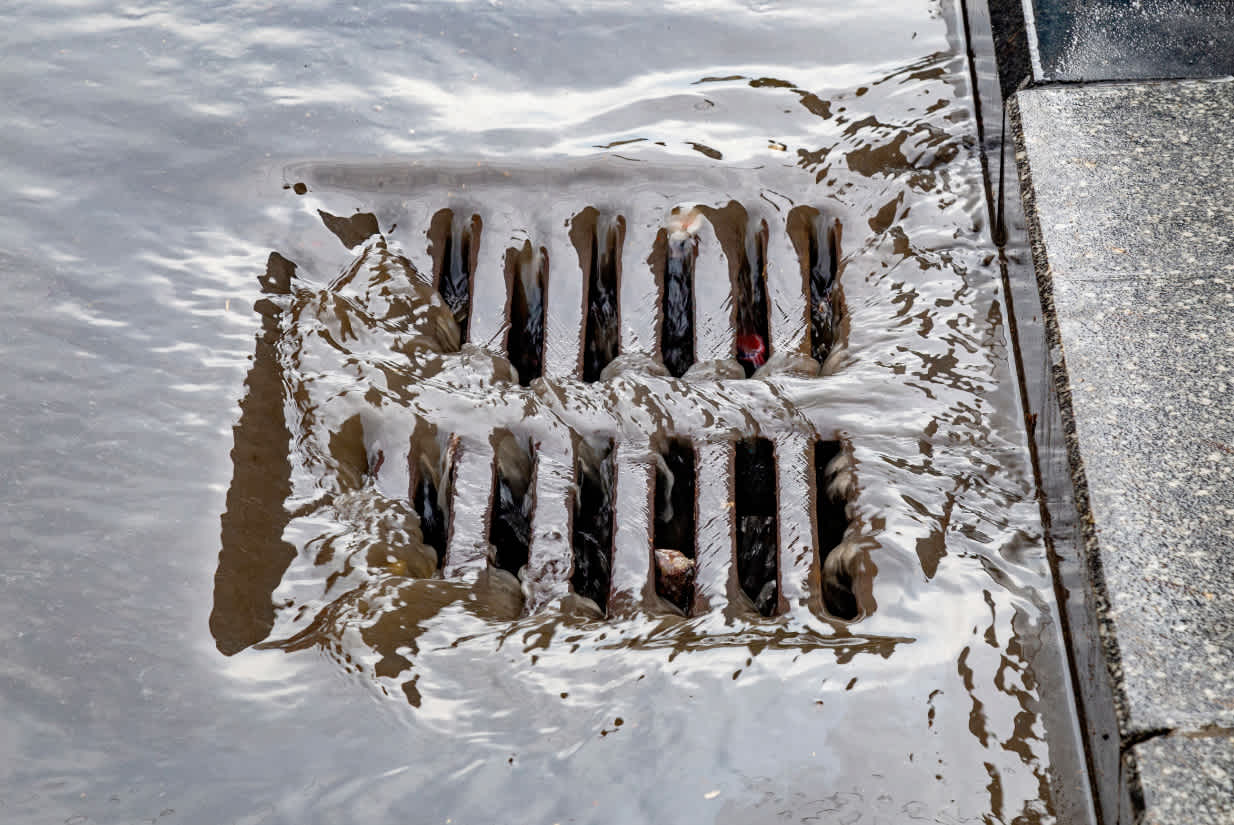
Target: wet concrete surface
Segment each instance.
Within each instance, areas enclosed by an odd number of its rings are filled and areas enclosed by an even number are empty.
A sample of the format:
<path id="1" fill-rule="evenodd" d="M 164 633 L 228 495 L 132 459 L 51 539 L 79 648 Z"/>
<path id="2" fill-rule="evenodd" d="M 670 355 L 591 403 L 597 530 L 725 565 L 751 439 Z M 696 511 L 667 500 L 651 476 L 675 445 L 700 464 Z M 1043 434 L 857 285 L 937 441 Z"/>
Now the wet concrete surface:
<path id="1" fill-rule="evenodd" d="M 854 11 L 850 4 L 659 6 L 653 11 L 536 4 L 281 8 L 250 4 L 115 7 L 101 3 L 14 5 L 0 12 L 6 150 L 0 159 L 3 393 L 6 570 L 0 571 L 0 808 L 6 823 L 492 821 L 495 808 L 541 822 L 1088 821 L 1087 785 L 1009 347 L 1005 299 L 989 229 L 960 8 L 923 2 Z M 433 443 L 411 414 L 468 437 L 542 421 L 534 389 L 517 383 L 493 341 L 501 313 L 471 317 L 467 335 L 488 335 L 479 350 L 438 352 L 376 310 L 390 293 L 346 294 L 338 281 L 376 230 L 423 262 L 437 208 L 555 243 L 562 213 L 633 210 L 643 190 L 659 205 L 629 227 L 661 227 L 664 201 L 735 199 L 772 217 L 807 203 L 840 220 L 847 359 L 833 377 L 687 385 L 621 375 L 564 393 L 575 400 L 606 399 L 608 435 L 637 429 L 639 389 L 738 419 L 735 399 L 791 388 L 808 424 L 787 435 L 843 444 L 854 464 L 852 535 L 868 566 L 856 622 L 810 608 L 737 618 L 636 613 L 599 619 L 528 609 L 506 576 L 446 576 L 450 543 L 411 480 L 427 462 L 396 461 Z M 702 427 L 699 467 L 722 467 L 735 424 Z M 569 193 L 585 167 L 656 162 L 674 175 L 614 174 Z M 723 513 L 731 496 L 699 472 L 701 513 Z M 463 160 L 498 174 L 473 190 L 451 185 Z M 617 473 L 648 469 L 647 452 L 617 450 Z M 500 284 L 496 255 L 479 248 L 486 284 Z M 615 533 L 652 515 L 625 505 Z M 455 486 L 486 484 L 481 474 L 454 476 Z M 817 553 L 802 529 L 792 550 Z"/>
<path id="2" fill-rule="evenodd" d="M 1031 12 L 1028 19 L 1028 39 L 1033 56 L 1033 78 L 1036 82 L 1182 78 L 1199 78 L 1234 74 L 1234 43 L 1228 34 L 1234 29 L 1234 6 L 1225 0 L 1097 0 L 1028 0 Z"/>
<path id="3" fill-rule="evenodd" d="M 1212 821 L 1231 822 L 1234 798 L 1202 771 L 1176 770 L 1166 776 L 1162 755 L 1194 747 L 1187 734 L 1210 736 L 1200 747 L 1228 756 L 1234 716 L 1234 625 L 1229 608 L 1234 582 L 1227 559 L 1234 545 L 1234 425 L 1226 407 L 1232 388 L 1234 281 L 1231 144 L 1224 120 L 1234 101 L 1234 84 L 1197 81 L 1031 89 L 1016 95 L 1024 181 L 1045 314 L 1049 360 L 1062 410 L 1059 448 L 1067 452 L 1079 515 L 1077 526 L 1115 697 L 1124 752 L 1150 754 L 1153 761 L 1137 780 L 1134 759 L 1125 759 L 1128 794 L 1145 799 L 1158 822 L 1198 821 L 1179 814 L 1179 801 L 1189 798 L 1192 809 L 1220 812 Z M 1186 744 L 1156 745 L 1154 737 L 1166 737 Z"/>

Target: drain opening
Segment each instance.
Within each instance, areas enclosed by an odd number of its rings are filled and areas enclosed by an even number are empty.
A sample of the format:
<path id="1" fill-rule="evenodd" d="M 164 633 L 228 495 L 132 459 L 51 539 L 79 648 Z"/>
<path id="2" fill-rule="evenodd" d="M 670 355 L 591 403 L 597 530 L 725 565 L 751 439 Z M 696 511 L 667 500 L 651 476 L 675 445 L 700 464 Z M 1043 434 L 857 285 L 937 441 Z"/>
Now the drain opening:
<path id="1" fill-rule="evenodd" d="M 465 225 L 456 225 L 453 210 L 443 208 L 433 215 L 428 233 L 429 251 L 432 258 L 434 285 L 452 312 L 459 327 L 461 340 L 467 340 L 471 305 L 472 275 L 475 269 L 481 225 L 480 217 L 474 214 Z"/>
<path id="2" fill-rule="evenodd" d="M 770 616 L 775 610 L 779 601 L 777 521 L 777 482 L 774 443 L 764 437 L 738 441 L 735 458 L 735 500 L 737 539 L 737 573 L 742 588 L 761 615 Z"/>
<path id="3" fill-rule="evenodd" d="M 420 421 L 411 437 L 411 454 L 413 458 L 410 469 L 409 486 L 411 493 L 412 508 L 419 518 L 422 542 L 435 551 L 439 569 L 444 560 L 448 538 L 448 519 L 442 504 L 444 498 L 441 475 L 442 459 L 442 449 L 434 427 Z"/>
<path id="4" fill-rule="evenodd" d="M 749 213 L 735 200 L 720 208 L 699 205 L 674 207 L 661 241 L 657 240 L 656 260 L 663 260 L 661 315 L 661 357 L 670 374 L 680 377 L 698 360 L 736 359 L 748 379 L 769 357 L 769 306 L 765 266 L 768 229 L 764 220 L 752 225 Z"/>
<path id="5" fill-rule="evenodd" d="M 488 541 L 494 546 L 494 565 L 517 576 L 529 558 L 530 516 L 533 502 L 530 493 L 533 469 L 528 449 L 514 436 L 506 430 L 495 438 L 495 493 Z"/>
<path id="6" fill-rule="evenodd" d="M 575 593 L 593 601 L 602 612 L 606 611 L 610 587 L 613 543 L 614 496 L 614 455 L 613 442 L 609 441 L 600 453 L 596 453 L 585 443 L 580 443 L 576 474 L 577 482 L 574 505 L 572 545 L 573 551 L 573 571 L 571 583 Z"/>
<path id="7" fill-rule="evenodd" d="M 820 441 L 815 444 L 814 456 L 819 559 L 823 570 L 823 599 L 826 610 L 835 617 L 850 620 L 859 616 L 846 556 L 855 549 L 855 545 L 845 544 L 844 539 L 849 523 L 848 504 L 853 495 L 855 482 L 851 457 L 843 451 L 841 443 Z"/>
<path id="8" fill-rule="evenodd" d="M 761 221 L 759 229 L 751 235 L 746 255 L 737 271 L 736 286 L 737 319 L 736 342 L 737 358 L 749 378 L 769 358 L 769 311 L 766 282 L 766 253 L 768 230 L 766 223 Z"/>
<path id="9" fill-rule="evenodd" d="M 841 314 L 841 297 L 837 285 L 840 227 L 838 222 L 825 222 L 815 213 L 809 246 L 811 316 L 811 348 L 813 357 L 821 364 L 825 361 L 835 342 Z"/>
<path id="10" fill-rule="evenodd" d="M 661 350 L 663 363 L 672 376 L 681 377 L 695 361 L 693 320 L 694 316 L 694 266 L 698 245 L 698 238 L 691 230 L 689 220 L 697 216 L 693 209 L 683 214 L 675 210 L 666 233 L 666 262 L 663 280 Z"/>
<path id="11" fill-rule="evenodd" d="M 695 518 L 696 458 L 692 444 L 684 440 L 674 440 L 657 460 L 654 536 L 657 594 L 688 613 L 693 600 L 696 548 Z"/>
<path id="12" fill-rule="evenodd" d="M 844 542 L 853 475 L 837 442 L 793 441 L 790 454 L 763 437 L 724 444 L 724 490 L 705 508 L 694 498 L 711 486 L 710 444 L 689 441 L 702 435 L 686 425 L 658 456 L 658 473 L 640 464 L 653 491 L 639 508 L 639 542 L 650 502 L 655 593 L 684 611 L 707 610 L 711 592 L 730 598 L 729 578 L 717 589 L 708 581 L 711 548 L 723 545 L 723 576 L 734 576 L 756 610 L 767 617 L 790 605 L 807 603 L 796 590 L 825 564 L 823 601 L 830 615 L 855 619 L 859 609 L 853 593 L 854 562 L 863 558 L 854 541 Z M 660 351 L 671 374 L 683 375 L 701 358 L 704 362 L 738 360 L 748 378 L 764 362 L 769 350 L 770 312 L 797 316 L 795 347 L 809 328 L 811 355 L 824 361 L 842 334 L 842 296 L 836 281 L 840 225 L 812 207 L 798 207 L 787 216 L 801 281 L 768 283 L 768 247 L 783 241 L 734 201 L 723 207 L 677 207 L 656 235 L 648 263 L 661 288 L 660 317 L 644 308 L 641 315 L 650 328 L 635 341 L 654 340 L 654 323 L 661 325 Z M 537 498 L 530 444 L 503 429 L 492 436 L 493 460 L 473 461 L 464 485 L 489 512 L 488 522 L 472 517 L 461 539 L 451 519 L 465 503 L 453 481 L 464 470 L 421 454 L 418 428 L 411 449 L 419 464 L 412 468 L 408 502 L 419 520 L 423 542 L 448 576 L 484 563 L 487 543 L 491 564 L 517 576 L 530 563 L 532 515 Z M 509 301 L 506 352 L 524 385 L 544 373 L 546 343 L 557 345 L 558 331 L 546 342 L 549 253 L 514 232 L 504 253 L 505 295 L 487 280 L 473 280 L 482 230 L 489 229 L 478 216 L 442 209 L 433 216 L 428 236 L 434 277 L 446 306 L 462 329 L 469 327 L 472 305 L 484 310 L 492 295 Z M 618 567 L 617 593 L 622 593 L 622 556 L 615 557 L 615 444 L 610 439 L 598 454 L 581 444 L 572 480 L 567 461 L 560 467 L 559 525 L 571 511 L 570 550 L 557 534 L 555 584 L 562 591 L 568 574 L 575 593 L 606 611 L 614 587 L 613 564 Z M 568 294 L 574 307 L 570 361 L 561 358 L 570 373 L 594 382 L 620 349 L 619 300 L 625 221 L 586 207 L 569 221 L 569 237 L 581 269 Z M 794 517 L 779 514 L 780 475 L 792 490 L 798 475 L 812 478 L 817 496 Z M 809 576 L 802 574 L 807 560 L 791 558 L 791 547 L 808 548 L 812 514 L 818 543 Z M 638 551 L 640 587 L 646 588 L 646 542 Z M 701 516 L 729 506 L 713 530 Z M 345 480 L 367 462 L 342 461 Z M 810 297 L 810 322 L 801 317 L 804 291 Z M 551 473 L 543 470 L 539 483 L 552 490 Z M 480 312 L 476 330 L 496 320 Z M 644 237 L 632 254 L 641 255 L 651 238 Z M 710 373 L 699 371 L 698 383 L 715 380 Z M 586 399 L 595 390 L 571 386 Z M 714 542 L 695 532 L 716 532 Z M 558 266 L 564 279 L 572 266 Z M 792 307 L 781 292 L 792 291 Z"/>
<path id="13" fill-rule="evenodd" d="M 510 315 L 510 328 L 507 347 L 510 360 L 517 372 L 520 384 L 525 386 L 543 374 L 545 309 L 545 286 L 547 254 L 542 247 L 537 255 L 528 240 L 521 249 L 509 249 L 506 254 L 506 277 L 512 288 Z"/>
<path id="14" fill-rule="evenodd" d="M 738 201 L 729 201 L 726 205 L 716 208 L 701 206 L 695 208 L 709 226 L 723 261 L 706 274 L 721 281 L 713 286 L 708 284 L 705 289 L 722 289 L 729 297 L 727 304 L 713 305 L 703 312 L 710 325 L 725 316 L 732 329 L 726 341 L 708 333 L 705 329 L 697 330 L 699 344 L 705 339 L 710 343 L 699 356 L 706 358 L 737 358 L 747 379 L 768 359 L 769 321 L 763 250 L 760 245 L 765 247 L 765 223 L 754 225 L 747 210 Z M 708 304 L 707 297 L 698 292 L 703 251 L 698 249 L 694 261 L 696 296 Z M 703 226 L 689 226 L 691 232 L 701 231 Z"/>
<path id="15" fill-rule="evenodd" d="M 624 221 L 620 218 L 611 223 L 602 220 L 595 207 L 586 207 L 571 221 L 570 236 L 586 279 L 583 298 L 585 310 L 584 331 L 583 381 L 597 382 L 603 370 L 618 354 L 620 317 L 618 301 L 620 260 L 619 255 Z"/>

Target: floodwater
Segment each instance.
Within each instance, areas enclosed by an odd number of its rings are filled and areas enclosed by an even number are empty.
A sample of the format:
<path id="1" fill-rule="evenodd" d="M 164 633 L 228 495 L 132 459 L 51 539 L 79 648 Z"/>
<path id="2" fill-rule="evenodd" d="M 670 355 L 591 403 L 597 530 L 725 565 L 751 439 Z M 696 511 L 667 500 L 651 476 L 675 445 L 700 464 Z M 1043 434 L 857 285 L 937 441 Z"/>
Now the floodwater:
<path id="1" fill-rule="evenodd" d="M 0 819 L 17 823 L 531 822 L 1082 822 L 1090 806 L 1009 347 L 999 271 L 989 235 L 960 9 L 950 3 L 656 4 L 453 3 L 372 7 L 248 4 L 120 5 L 77 2 L 10 5 L 0 16 L 3 152 L 0 158 L 3 389 L 4 568 L 0 573 Z M 448 431 L 481 442 L 497 427 L 547 445 L 616 441 L 616 462 L 644 460 L 651 436 L 691 435 L 702 458 L 736 434 L 841 443 L 853 460 L 854 622 L 781 583 L 779 611 L 693 610 L 690 618 L 609 599 L 607 618 L 563 609 L 564 573 L 545 563 L 523 593 L 500 576 L 476 577 L 476 526 L 455 523 L 441 579 L 407 485 Z M 498 351 L 492 270 L 481 251 L 469 338 L 487 345 L 455 352 L 441 298 L 406 270 L 416 309 L 406 327 L 379 324 L 392 294 L 335 281 L 365 248 L 346 232 L 371 212 L 387 243 L 428 273 L 431 216 L 444 207 L 553 251 L 570 219 L 588 208 L 623 217 L 634 260 L 644 260 L 673 203 L 732 199 L 776 232 L 793 206 L 810 205 L 838 222 L 845 356 L 834 375 L 675 381 L 630 364 L 601 382 L 553 378 L 553 365 L 572 362 L 550 331 L 587 322 L 563 315 L 549 267 L 545 381 L 518 386 Z M 621 350 L 653 352 L 655 302 L 623 260 Z M 613 528 L 619 555 L 644 512 L 619 489 Z M 723 503 L 700 462 L 700 528 Z M 710 324 L 695 340 L 714 350 L 720 327 Z"/>

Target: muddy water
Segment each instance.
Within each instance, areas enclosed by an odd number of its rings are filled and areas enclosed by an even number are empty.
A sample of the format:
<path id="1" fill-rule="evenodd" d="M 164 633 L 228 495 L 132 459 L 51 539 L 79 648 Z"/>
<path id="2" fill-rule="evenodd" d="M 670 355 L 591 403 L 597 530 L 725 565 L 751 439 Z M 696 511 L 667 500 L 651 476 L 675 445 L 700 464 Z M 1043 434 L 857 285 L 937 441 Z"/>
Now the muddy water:
<path id="1" fill-rule="evenodd" d="M 653 11 L 510 3 L 391 8 L 31 4 L 4 11 L 0 261 L 9 291 L 3 305 L 5 566 L 0 604 L 0 811 L 12 822 L 483 822 L 1082 821 L 1086 810 L 1064 669 L 979 177 L 976 132 L 957 8 L 927 3 L 657 6 Z M 520 438 L 588 429 L 600 440 L 681 428 L 719 440 L 746 430 L 843 443 L 855 462 L 852 537 L 861 550 L 854 623 L 807 604 L 772 615 L 613 613 L 602 622 L 529 609 L 518 589 L 425 577 L 437 563 L 405 456 L 429 453 L 448 430 L 482 440 L 499 424 Z M 650 383 L 636 372 L 558 395 L 513 383 L 493 345 L 456 353 L 427 292 L 409 332 L 373 322 L 383 296 L 351 295 L 369 314 L 323 303 L 374 226 L 322 217 L 373 213 L 377 229 L 423 271 L 432 271 L 428 232 L 441 207 L 551 249 L 566 219 L 588 208 L 626 218 L 630 248 L 647 249 L 671 202 L 732 200 L 775 226 L 795 204 L 820 208 L 843 226 L 838 270 L 847 319 L 842 368 L 826 378 L 656 386 L 663 408 L 639 406 Z M 622 347 L 647 347 L 656 325 L 622 302 Z M 498 329 L 479 289 L 470 337 Z M 349 322 L 344 346 L 325 343 L 342 318 Z M 542 368 L 570 361 L 551 341 Z M 476 277 L 499 283 L 479 249 Z M 548 329 L 559 325 L 550 271 Z"/>

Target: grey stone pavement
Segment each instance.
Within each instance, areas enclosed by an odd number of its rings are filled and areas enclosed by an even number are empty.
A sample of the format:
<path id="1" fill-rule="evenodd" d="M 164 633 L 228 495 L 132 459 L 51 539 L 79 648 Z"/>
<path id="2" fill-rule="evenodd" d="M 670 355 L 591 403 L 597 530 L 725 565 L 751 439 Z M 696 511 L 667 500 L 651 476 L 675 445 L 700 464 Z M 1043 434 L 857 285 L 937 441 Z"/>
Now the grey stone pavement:
<path id="1" fill-rule="evenodd" d="M 990 7 L 1016 157 L 1022 203 L 1008 208 L 1008 227 L 1026 229 L 1032 246 L 1031 265 L 1008 268 L 1021 338 L 1023 360 L 1051 536 L 1060 572 L 1092 768 L 1104 823 L 1234 823 L 1234 128 L 1234 2 L 1024 0 L 1024 7 L 993 1 Z"/>
<path id="2" fill-rule="evenodd" d="M 1007 266 L 1021 337 L 1024 368 L 1051 537 L 1058 562 L 1093 776 L 1103 824 L 1234 824 L 1234 127 L 1234 1 L 1024 0 L 1024 4 L 992 0 L 990 8 L 1018 175 L 1010 181 L 1007 227 L 1027 231 L 1033 260 Z"/>

